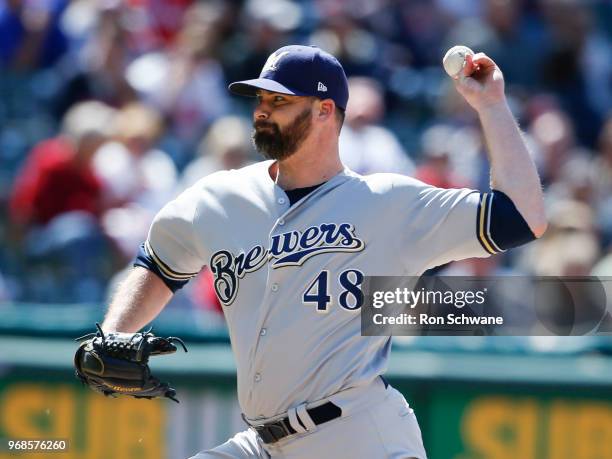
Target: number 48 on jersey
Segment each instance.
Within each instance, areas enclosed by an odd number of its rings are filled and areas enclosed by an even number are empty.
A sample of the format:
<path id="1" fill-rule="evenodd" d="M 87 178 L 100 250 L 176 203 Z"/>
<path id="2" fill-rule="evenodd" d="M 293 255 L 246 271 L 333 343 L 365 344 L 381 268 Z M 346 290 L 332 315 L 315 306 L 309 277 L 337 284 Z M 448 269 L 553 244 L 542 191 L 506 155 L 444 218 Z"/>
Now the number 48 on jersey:
<path id="1" fill-rule="evenodd" d="M 364 277 L 363 273 L 354 269 L 344 270 L 338 277 L 337 280 L 342 289 L 337 299 L 340 306 L 346 310 L 353 311 L 360 309 L 363 304 L 364 296 L 361 287 Z M 331 304 L 333 304 L 333 297 L 329 294 L 330 288 L 330 280 L 335 281 L 328 270 L 322 270 L 306 289 L 303 294 L 302 300 L 304 304 L 315 304 L 317 313 L 327 313 Z"/>

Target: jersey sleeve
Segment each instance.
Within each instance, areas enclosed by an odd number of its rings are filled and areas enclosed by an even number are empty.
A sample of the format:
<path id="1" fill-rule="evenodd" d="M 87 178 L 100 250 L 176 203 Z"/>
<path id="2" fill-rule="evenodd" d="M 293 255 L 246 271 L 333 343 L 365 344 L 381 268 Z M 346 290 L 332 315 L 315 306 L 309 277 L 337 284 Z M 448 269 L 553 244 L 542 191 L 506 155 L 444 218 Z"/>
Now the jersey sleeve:
<path id="1" fill-rule="evenodd" d="M 186 281 L 196 276 L 205 264 L 205 253 L 197 236 L 194 221 L 196 216 L 198 199 L 194 196 L 193 189 L 189 189 L 176 199 L 164 206 L 154 219 L 149 231 L 147 240 L 144 245 L 144 251 L 153 261 L 163 276 L 170 281 Z"/>
<path id="2" fill-rule="evenodd" d="M 429 186 L 413 178 L 394 182 L 393 188 L 407 207 L 401 218 L 405 223 L 400 231 L 401 248 L 409 261 L 424 270 L 453 261 L 475 257 L 485 257 L 501 251 L 492 241 L 488 232 L 489 219 L 488 194 L 467 188 L 457 189 L 446 189 Z"/>
<path id="3" fill-rule="evenodd" d="M 485 205 L 482 210 L 486 223 L 483 233 L 490 241 L 490 246 L 498 250 L 507 250 L 530 242 L 536 239 L 536 237 L 510 197 L 500 190 L 492 190 L 487 195 L 485 201 Z"/>

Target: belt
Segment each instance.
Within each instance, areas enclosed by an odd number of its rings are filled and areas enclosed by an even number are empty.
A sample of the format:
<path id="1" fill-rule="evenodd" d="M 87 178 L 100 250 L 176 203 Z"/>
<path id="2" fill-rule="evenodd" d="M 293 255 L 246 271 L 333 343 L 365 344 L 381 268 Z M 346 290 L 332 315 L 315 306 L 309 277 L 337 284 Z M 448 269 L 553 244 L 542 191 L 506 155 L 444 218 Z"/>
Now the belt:
<path id="1" fill-rule="evenodd" d="M 298 432 L 291 426 L 288 416 L 276 421 L 261 425 L 252 425 L 247 421 L 246 417 L 242 415 L 244 420 L 256 431 L 264 443 L 268 444 L 276 442 L 283 438 Z M 306 410 L 315 425 L 319 425 L 328 422 L 341 416 L 342 414 L 342 409 L 331 401 L 317 407 Z M 388 383 L 384 377 L 380 376 L 386 388 L 388 387 Z"/>
<path id="2" fill-rule="evenodd" d="M 250 425 L 259 435 L 265 444 L 273 443 L 287 436 L 298 433 L 291 425 L 288 416 L 277 421 L 261 425 Z M 328 402 L 317 407 L 306 410 L 315 425 L 319 425 L 340 417 L 342 415 L 342 411 L 340 407 L 331 402 Z M 245 419 L 243 414 L 243 419 Z"/>

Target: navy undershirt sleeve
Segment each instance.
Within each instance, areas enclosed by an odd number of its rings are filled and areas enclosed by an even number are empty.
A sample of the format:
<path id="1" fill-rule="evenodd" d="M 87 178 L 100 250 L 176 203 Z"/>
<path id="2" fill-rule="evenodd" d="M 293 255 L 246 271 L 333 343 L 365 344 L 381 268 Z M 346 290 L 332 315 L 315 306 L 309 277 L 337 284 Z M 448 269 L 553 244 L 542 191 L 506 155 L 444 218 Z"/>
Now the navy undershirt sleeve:
<path id="1" fill-rule="evenodd" d="M 148 269 L 157 275 L 174 294 L 175 292 L 187 284 L 188 280 L 182 280 L 180 281 L 166 278 L 163 274 L 153 259 L 146 251 L 143 243 L 140 245 L 138 253 L 133 262 L 133 266 L 139 266 Z"/>
<path id="2" fill-rule="evenodd" d="M 491 192 L 482 194 L 477 216 L 477 233 L 479 241 L 485 250 L 492 254 L 502 252 L 511 248 L 517 247 L 537 239 L 527 224 L 527 223 L 510 198 L 503 192 L 499 190 L 492 190 Z"/>
<path id="3" fill-rule="evenodd" d="M 519 246 L 535 240 L 536 238 L 527 223 L 510 198 L 504 192 L 497 190 L 492 190 L 493 196 L 491 222 L 491 233 L 498 246 L 504 250 Z"/>

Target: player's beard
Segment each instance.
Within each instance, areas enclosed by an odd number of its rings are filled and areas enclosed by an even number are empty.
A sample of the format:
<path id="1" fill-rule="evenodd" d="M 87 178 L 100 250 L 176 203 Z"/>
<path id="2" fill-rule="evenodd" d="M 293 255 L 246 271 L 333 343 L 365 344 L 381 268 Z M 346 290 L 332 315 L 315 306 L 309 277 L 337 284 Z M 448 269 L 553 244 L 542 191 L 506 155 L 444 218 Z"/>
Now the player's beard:
<path id="1" fill-rule="evenodd" d="M 255 147 L 262 155 L 268 159 L 281 160 L 288 158 L 297 151 L 310 132 L 312 127 L 311 108 L 307 108 L 301 113 L 287 126 L 281 130 L 276 123 L 260 120 L 254 123 L 254 129 L 252 137 Z"/>

